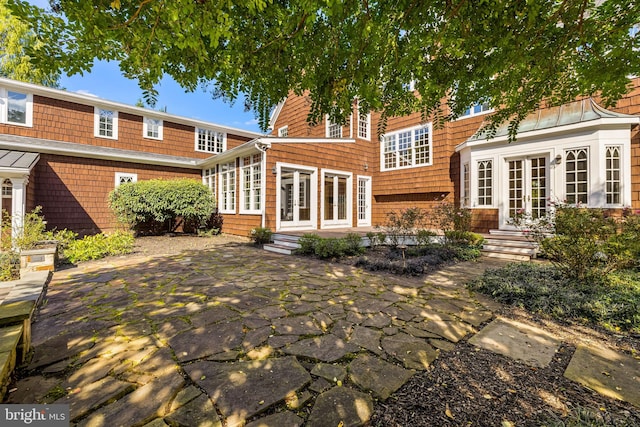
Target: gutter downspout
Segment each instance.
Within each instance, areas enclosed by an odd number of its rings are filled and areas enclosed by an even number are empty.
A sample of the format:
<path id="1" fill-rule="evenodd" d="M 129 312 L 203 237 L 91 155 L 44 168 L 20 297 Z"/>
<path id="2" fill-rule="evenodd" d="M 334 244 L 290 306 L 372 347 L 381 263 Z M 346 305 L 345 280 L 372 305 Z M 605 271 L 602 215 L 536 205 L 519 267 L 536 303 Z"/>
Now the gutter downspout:
<path id="1" fill-rule="evenodd" d="M 261 166 L 261 193 L 262 197 L 261 204 L 261 227 L 265 229 L 266 223 L 266 181 L 267 173 L 266 169 L 267 161 L 267 151 L 270 147 L 270 144 L 266 144 L 258 140 L 255 144 L 256 149 L 257 149 L 262 153 Z"/>

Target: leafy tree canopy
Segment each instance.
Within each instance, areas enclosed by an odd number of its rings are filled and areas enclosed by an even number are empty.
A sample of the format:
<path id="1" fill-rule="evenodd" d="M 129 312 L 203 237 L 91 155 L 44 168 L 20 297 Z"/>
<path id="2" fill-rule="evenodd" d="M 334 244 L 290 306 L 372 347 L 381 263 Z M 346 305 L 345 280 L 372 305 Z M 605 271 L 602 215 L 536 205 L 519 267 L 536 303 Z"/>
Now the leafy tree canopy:
<path id="1" fill-rule="evenodd" d="M 124 76 L 138 80 L 140 86 L 152 100 L 158 83 L 165 72 L 190 91 L 202 86 L 231 101 L 246 93 L 246 106 L 255 110 L 262 126 L 266 127 L 270 109 L 292 91 L 297 94 L 312 93 L 310 122 L 318 122 L 328 112 L 335 121 L 341 121 L 350 114 L 356 96 L 361 111 L 380 110 L 385 117 L 415 112 L 445 120 L 461 115 L 472 103 L 487 102 L 498 110 L 494 125 L 509 118 L 515 124 L 545 99 L 557 104 L 581 95 L 600 94 L 607 106 L 628 90 L 628 75 L 640 75 L 640 36 L 636 36 L 640 15 L 640 3 L 636 0 L 366 0 L 358 1 L 322 0 L 93 0 L 52 0 L 49 13 L 19 0 L 9 0 L 16 15 L 31 23 L 36 34 L 47 43 L 32 47 L 31 53 L 43 69 L 80 73 L 90 69 L 95 59 L 118 60 Z M 450 95 L 448 109 L 440 101 Z M 406 90 L 411 82 L 416 92 Z"/>
<path id="2" fill-rule="evenodd" d="M 27 49 L 39 49 L 41 46 L 34 33 L 30 30 L 28 25 L 13 16 L 7 6 L 7 0 L 0 0 L 0 76 L 17 80 L 53 87 L 58 87 L 60 75 L 60 71 L 56 69 L 46 71 L 36 68 L 30 61 L 30 59 L 26 52 Z"/>

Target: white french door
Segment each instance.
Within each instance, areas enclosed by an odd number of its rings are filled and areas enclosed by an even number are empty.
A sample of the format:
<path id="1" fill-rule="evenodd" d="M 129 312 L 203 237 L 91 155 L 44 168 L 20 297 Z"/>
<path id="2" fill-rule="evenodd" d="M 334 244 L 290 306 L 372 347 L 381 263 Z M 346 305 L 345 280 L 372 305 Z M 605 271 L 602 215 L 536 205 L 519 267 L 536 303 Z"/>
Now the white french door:
<path id="1" fill-rule="evenodd" d="M 279 180 L 279 229 L 311 229 L 315 228 L 316 222 L 316 171 L 312 169 L 305 169 L 296 167 L 280 166 L 278 173 Z"/>
<path id="2" fill-rule="evenodd" d="M 350 227 L 352 223 L 351 214 L 351 193 L 352 179 L 351 174 L 343 173 L 336 171 L 327 171 L 323 171 L 322 188 L 322 226 L 335 227 Z"/>
<path id="3" fill-rule="evenodd" d="M 503 225 L 507 225 L 510 218 L 523 213 L 529 215 L 534 220 L 545 216 L 547 212 L 547 199 L 549 195 L 549 190 L 548 186 L 549 178 L 548 157 L 543 155 L 528 156 L 508 159 L 507 163 L 506 186 L 507 194 L 505 200 L 506 204 L 505 208 Z"/>
<path id="4" fill-rule="evenodd" d="M 371 183 L 371 177 L 365 176 L 357 176 L 357 226 L 371 226 L 371 200 L 372 196 Z"/>

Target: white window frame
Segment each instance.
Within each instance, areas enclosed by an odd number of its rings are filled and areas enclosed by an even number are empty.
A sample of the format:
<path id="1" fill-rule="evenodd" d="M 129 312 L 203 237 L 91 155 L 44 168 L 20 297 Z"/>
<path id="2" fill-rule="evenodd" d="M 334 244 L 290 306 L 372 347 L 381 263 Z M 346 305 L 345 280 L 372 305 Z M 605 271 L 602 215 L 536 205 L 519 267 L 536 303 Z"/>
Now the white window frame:
<path id="1" fill-rule="evenodd" d="M 163 120 L 157 118 L 144 116 L 143 121 L 143 137 L 149 139 L 159 140 L 163 140 Z M 150 130 L 153 131 L 153 128 L 150 129 L 150 122 L 152 121 L 157 123 L 153 123 L 154 126 L 157 125 L 157 136 L 150 135 Z"/>
<path id="2" fill-rule="evenodd" d="M 288 125 L 287 125 L 280 127 L 278 130 L 278 137 L 288 137 Z"/>
<path id="3" fill-rule="evenodd" d="M 264 195 L 262 184 L 263 180 L 262 171 L 262 157 L 261 153 L 255 153 L 241 158 L 240 175 L 241 201 L 240 214 L 260 214 Z M 247 171 L 249 175 L 249 180 L 247 181 L 246 175 Z M 249 207 L 246 206 L 247 196 L 249 203 Z"/>
<path id="4" fill-rule="evenodd" d="M 197 127 L 195 129 L 195 151 L 202 152 L 218 154 L 226 151 L 227 143 L 227 133 L 218 131 L 212 129 Z M 206 135 L 207 140 L 205 145 L 200 143 L 200 134 Z M 212 137 L 216 138 L 220 137 L 220 141 L 215 140 L 211 140 Z M 211 147 L 211 144 L 214 144 L 213 150 L 206 147 Z"/>
<path id="5" fill-rule="evenodd" d="M 235 159 L 227 163 L 220 164 L 218 173 L 219 197 L 218 205 L 220 213 L 227 214 L 235 214 L 236 212 L 237 186 L 236 188 L 236 161 Z"/>
<path id="6" fill-rule="evenodd" d="M 590 164 L 590 158 L 591 156 L 589 147 L 575 147 L 575 148 L 564 149 L 564 162 L 565 166 L 564 175 L 565 179 L 564 186 L 564 199 L 571 205 L 576 205 L 589 206 L 591 189 Z M 584 201 L 577 200 L 577 199 L 580 194 L 577 187 L 582 181 L 577 180 L 572 184 L 576 185 L 576 190 L 572 193 L 576 198 L 577 203 L 571 203 L 569 200 L 569 194 L 567 189 L 570 182 L 567 178 L 568 171 L 567 167 L 569 163 L 568 157 L 569 153 L 578 153 L 583 150 L 586 154 L 586 167 L 584 171 L 586 172 L 586 181 L 584 182 L 586 185 L 586 200 Z M 571 173 L 577 174 L 577 170 Z"/>
<path id="7" fill-rule="evenodd" d="M 115 172 L 115 186 L 116 188 L 125 183 L 133 183 L 137 182 L 138 175 L 135 173 L 119 172 Z"/>
<path id="8" fill-rule="evenodd" d="M 428 123 L 424 125 L 420 125 L 391 132 L 381 136 L 380 161 L 381 171 L 399 170 L 418 167 L 431 166 L 433 159 L 433 132 L 432 123 Z M 428 153 L 428 158 L 426 162 L 422 163 L 416 163 L 416 136 L 419 130 L 427 129 L 428 135 L 428 141 L 427 145 Z M 387 154 L 393 154 L 395 166 L 388 166 L 385 161 Z M 401 142 L 400 137 L 409 142 L 409 146 L 401 150 L 400 145 Z M 408 150 L 408 156 L 402 156 L 399 154 Z M 400 165 L 402 159 L 408 163 Z M 386 149 L 390 146 L 394 147 L 391 151 Z M 393 139 L 393 145 L 386 142 L 391 142 Z"/>
<path id="9" fill-rule="evenodd" d="M 468 107 L 467 111 L 459 116 L 458 119 L 466 119 L 466 118 L 479 116 L 487 114 L 495 111 L 490 106 L 488 102 L 480 103 L 478 102 Z M 476 112 L 475 110 L 478 106 L 482 109 Z M 486 105 L 486 110 L 485 108 Z"/>
<path id="10" fill-rule="evenodd" d="M 470 182 L 471 184 L 470 178 L 471 176 L 470 165 L 469 161 L 462 164 L 462 192 L 461 207 L 466 208 L 471 207 L 471 193 Z"/>
<path id="11" fill-rule="evenodd" d="M 118 140 L 118 112 L 119 111 L 100 107 L 96 106 L 94 108 L 94 137 L 109 139 Z M 111 135 L 102 135 L 100 132 L 100 123 L 101 111 L 110 112 L 113 114 L 112 119 L 112 128 Z"/>
<path id="12" fill-rule="evenodd" d="M 476 161 L 476 174 L 475 178 L 476 182 L 476 197 L 477 203 L 475 204 L 479 207 L 493 207 L 496 200 L 495 188 L 496 178 L 496 173 L 495 167 L 496 165 L 494 159 L 481 159 Z M 490 166 L 491 175 L 490 179 L 490 183 L 488 186 L 486 185 L 487 177 L 482 178 L 486 184 L 483 186 L 480 185 L 480 164 L 488 163 Z M 481 203 L 481 199 L 480 192 L 481 189 L 491 189 L 491 196 L 483 195 L 483 203 Z M 486 203 L 486 198 L 490 198 L 490 202 Z"/>
<path id="13" fill-rule="evenodd" d="M 606 145 L 605 147 L 605 206 L 610 207 L 620 207 L 623 205 L 624 195 L 623 186 L 624 188 L 624 180 L 623 170 L 624 166 L 623 159 L 623 145 Z M 610 150 L 617 150 L 618 168 L 616 169 L 608 167 L 609 159 L 608 154 Z M 618 186 L 617 194 L 619 201 L 616 203 L 608 203 L 609 194 L 613 195 L 617 193 L 609 190 L 609 185 L 617 182 Z M 618 177 L 615 179 L 609 177 L 609 171 L 613 172 L 617 172 Z"/>
<path id="14" fill-rule="evenodd" d="M 29 127 L 33 127 L 33 94 L 4 88 L 0 88 L 0 123 L 18 126 Z M 9 121 L 9 92 L 26 96 L 25 105 L 25 123 Z"/>
<path id="15" fill-rule="evenodd" d="M 215 165 L 210 168 L 202 170 L 202 180 L 203 184 L 207 186 L 210 189 L 214 196 L 215 204 L 216 209 L 217 207 L 218 199 L 216 191 L 217 187 L 217 170 Z"/>
<path id="16" fill-rule="evenodd" d="M 357 134 L 358 138 L 363 139 L 369 141 L 371 140 L 371 113 L 363 114 L 358 110 Z M 362 131 L 364 127 L 364 134 Z M 360 126 L 363 125 L 365 126 Z"/>
<path id="17" fill-rule="evenodd" d="M 331 138 L 335 139 L 342 138 L 343 136 L 343 130 L 341 125 L 336 123 L 333 123 L 330 119 L 329 115 L 327 115 L 326 118 L 325 123 L 326 125 L 325 134 L 327 138 Z M 339 131 L 339 135 L 337 136 L 332 136 L 332 131 L 336 129 L 336 127 Z"/>

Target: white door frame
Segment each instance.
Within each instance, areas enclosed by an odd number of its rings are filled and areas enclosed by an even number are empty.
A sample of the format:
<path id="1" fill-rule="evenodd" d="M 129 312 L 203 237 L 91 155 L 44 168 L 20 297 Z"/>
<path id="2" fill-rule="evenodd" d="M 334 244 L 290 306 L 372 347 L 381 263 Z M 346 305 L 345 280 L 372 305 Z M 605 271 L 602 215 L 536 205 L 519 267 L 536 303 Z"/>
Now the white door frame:
<path id="1" fill-rule="evenodd" d="M 511 201 L 513 197 L 511 193 L 511 182 L 517 183 L 517 179 L 510 175 L 510 162 L 521 162 L 522 174 L 520 178 L 521 194 L 516 202 L 520 203 L 515 208 L 523 209 L 527 214 L 531 214 L 535 205 L 540 206 L 541 202 L 546 209 L 548 198 L 550 197 L 552 188 L 552 173 L 550 153 L 542 151 L 530 154 L 524 154 L 513 156 L 503 157 L 501 182 L 502 190 L 502 200 L 500 204 L 502 208 L 500 214 L 500 228 L 514 228 L 508 225 L 510 215 Z M 538 182 L 544 178 L 544 194 L 535 196 L 534 181 Z M 539 173 L 539 167 L 536 163 L 539 158 L 544 158 L 544 177 L 538 176 L 534 176 L 534 173 Z"/>
<path id="2" fill-rule="evenodd" d="M 302 165 L 278 162 L 276 164 L 276 230 L 313 230 L 317 228 L 317 168 Z M 283 220 L 281 207 L 282 199 L 282 174 L 283 170 L 290 170 L 294 172 L 294 181 L 293 186 L 294 190 L 293 199 L 293 205 L 297 208 L 299 201 L 299 176 L 300 172 L 310 173 L 309 203 L 310 215 L 310 220 L 302 221 L 294 217 L 291 221 L 287 220 Z"/>
<path id="3" fill-rule="evenodd" d="M 368 176 L 358 175 L 357 178 L 356 190 L 357 196 L 356 208 L 357 214 L 357 225 L 365 227 L 367 226 L 371 226 L 372 208 L 371 210 L 372 192 L 372 177 Z M 360 183 L 364 182 L 364 195 L 361 194 L 361 188 Z"/>
<path id="4" fill-rule="evenodd" d="M 353 223 L 352 221 L 353 215 L 353 174 L 349 172 L 327 169 L 321 169 L 321 206 L 320 210 L 321 214 L 321 228 L 332 228 L 351 227 Z M 336 184 L 339 177 L 346 178 L 345 211 L 346 219 L 338 219 L 338 212 L 339 204 L 336 202 L 333 203 L 333 219 L 327 221 L 324 216 L 326 199 L 325 190 L 325 183 L 329 174 Z M 337 200 L 339 191 L 338 185 L 334 185 L 333 190 L 334 191 L 333 200 Z"/>

